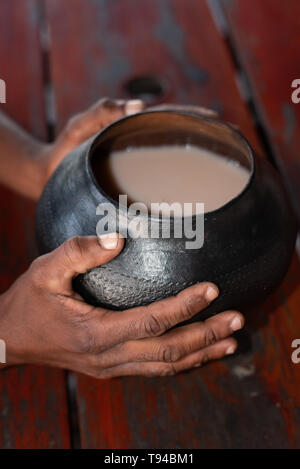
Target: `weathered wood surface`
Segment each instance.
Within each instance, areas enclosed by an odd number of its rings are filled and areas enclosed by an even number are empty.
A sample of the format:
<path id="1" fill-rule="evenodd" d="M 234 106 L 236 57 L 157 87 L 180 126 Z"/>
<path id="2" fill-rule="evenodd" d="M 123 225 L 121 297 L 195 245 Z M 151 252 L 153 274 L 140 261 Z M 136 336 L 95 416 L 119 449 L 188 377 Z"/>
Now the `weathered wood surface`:
<path id="1" fill-rule="evenodd" d="M 69 434 L 66 399 L 64 371 L 28 366 L 0 371 L 0 448 L 54 448 L 69 447 Z M 7 89 L 6 104 L 1 104 L 1 109 L 9 114 L 17 121 L 35 135 L 46 138 L 41 55 L 39 40 L 39 19 L 37 2 L 33 0 L 11 0 L 0 3 L 0 78 L 6 81 Z M 34 208 L 32 204 L 1 187 L 0 192 L 1 243 L 0 260 L 0 293 L 4 292 L 11 284 L 27 267 L 35 254 L 33 222 Z"/>
<path id="2" fill-rule="evenodd" d="M 242 1 L 232 0 L 221 0 L 229 26 L 229 31 L 235 50 L 248 77 L 260 118 L 270 141 L 278 164 L 285 179 L 286 185 L 294 202 L 294 206 L 300 221 L 300 157 L 299 153 L 300 143 L 300 103 L 293 103 L 291 95 L 295 89 L 291 86 L 293 81 L 300 78 L 300 2 L 296 0 L 289 0 L 286 4 L 280 0 L 246 0 Z"/>
<path id="3" fill-rule="evenodd" d="M 284 448 L 300 446 L 300 379 L 299 366 L 291 362 L 291 341 L 300 335 L 299 263 L 296 257 L 281 288 L 248 317 L 248 329 L 251 333 L 250 346 L 239 355 L 174 378 L 147 379 L 139 378 L 125 378 L 108 381 L 98 381 L 78 375 L 78 401 L 82 447 L 89 448 L 222 448 L 241 447 Z M 236 85 L 234 64 L 223 40 L 216 28 L 206 3 L 195 0 L 113 0 L 47 0 L 47 19 L 50 25 L 51 43 L 51 68 L 59 129 L 71 114 L 84 108 L 101 96 L 126 96 L 124 86 L 128 80 L 137 76 L 153 75 L 165 82 L 166 93 L 160 100 L 183 103 L 197 103 L 219 110 L 223 118 L 237 124 L 257 150 L 262 149 L 254 129 L 252 116 Z"/>

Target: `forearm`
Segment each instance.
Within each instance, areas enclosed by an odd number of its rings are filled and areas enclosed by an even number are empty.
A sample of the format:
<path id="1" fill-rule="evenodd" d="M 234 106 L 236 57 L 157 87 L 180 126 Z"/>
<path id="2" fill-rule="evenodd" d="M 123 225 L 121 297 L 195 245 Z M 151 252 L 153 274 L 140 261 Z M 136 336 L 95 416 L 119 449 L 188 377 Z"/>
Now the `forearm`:
<path id="1" fill-rule="evenodd" d="M 0 112 L 0 182 L 23 195 L 30 198 L 37 199 L 42 189 L 42 184 L 40 159 L 47 145 L 38 141 L 31 136 L 4 114 Z"/>
<path id="2" fill-rule="evenodd" d="M 70 120 L 54 142 L 50 144 L 40 142 L 28 134 L 4 114 L 0 112 L 0 183 L 4 184 L 24 196 L 37 200 L 42 192 L 45 184 L 62 159 L 74 148 L 112 122 L 125 116 L 141 111 L 145 107 L 141 100 L 113 100 L 109 98 L 103 98 L 96 103 L 87 110 L 75 116 Z"/>

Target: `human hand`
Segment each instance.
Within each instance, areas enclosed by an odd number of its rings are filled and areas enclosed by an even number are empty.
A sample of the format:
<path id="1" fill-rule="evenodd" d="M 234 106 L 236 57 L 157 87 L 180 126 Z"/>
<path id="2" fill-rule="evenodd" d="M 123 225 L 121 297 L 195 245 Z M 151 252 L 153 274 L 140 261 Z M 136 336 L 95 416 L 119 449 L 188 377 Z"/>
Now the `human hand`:
<path id="1" fill-rule="evenodd" d="M 85 111 L 71 118 L 53 143 L 46 143 L 38 140 L 29 134 L 6 115 L 0 111 L 0 182 L 23 196 L 36 200 L 39 198 L 47 181 L 61 160 L 72 150 L 106 126 L 114 121 L 127 115 L 134 114 L 143 110 L 145 104 L 140 100 L 115 100 L 104 98 Z"/>
<path id="2" fill-rule="evenodd" d="M 93 236 L 71 238 L 51 253 L 36 259 L 29 268 L 0 299 L 0 338 L 6 341 L 7 355 L 7 365 L 26 364 L 42 364 L 69 369 L 98 378 L 108 378 L 125 375 L 139 375 L 150 376 L 171 375 L 203 364 L 208 361 L 220 358 L 235 351 L 237 345 L 235 339 L 229 336 L 244 325 L 243 317 L 239 312 L 231 311 L 223 312 L 205 321 L 186 325 L 170 330 L 174 326 L 192 317 L 207 306 L 218 294 L 218 289 L 214 284 L 206 282 L 194 285 L 174 296 L 149 305 L 118 312 L 89 305 L 72 289 L 72 278 L 98 265 L 105 264 L 119 254 L 123 247 L 124 241 L 120 236 L 110 237 L 99 238 Z"/>
<path id="3" fill-rule="evenodd" d="M 42 182 L 43 187 L 51 175 L 63 158 L 76 147 L 111 123 L 123 117 L 142 111 L 144 108 L 144 102 L 138 99 L 130 100 L 116 100 L 108 98 L 102 98 L 85 111 L 75 115 L 69 120 L 64 128 L 53 143 L 45 144 L 37 161 L 40 168 Z"/>

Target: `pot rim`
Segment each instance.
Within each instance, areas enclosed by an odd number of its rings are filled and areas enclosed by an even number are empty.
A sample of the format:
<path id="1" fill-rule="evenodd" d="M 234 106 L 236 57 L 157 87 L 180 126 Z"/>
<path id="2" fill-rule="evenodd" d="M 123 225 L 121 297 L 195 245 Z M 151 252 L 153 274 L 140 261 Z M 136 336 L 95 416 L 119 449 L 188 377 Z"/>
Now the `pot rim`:
<path id="1" fill-rule="evenodd" d="M 248 152 L 251 167 L 248 181 L 242 191 L 219 208 L 200 214 L 200 216 L 211 219 L 217 214 L 225 210 L 230 206 L 238 202 L 251 187 L 257 170 L 255 154 L 247 138 L 232 124 L 215 117 L 203 115 L 194 111 L 173 109 L 153 110 L 145 110 L 139 113 L 121 118 L 113 122 L 100 131 L 94 138 L 87 151 L 85 161 L 85 169 L 88 176 L 93 184 L 93 188 L 97 194 L 100 194 L 116 207 L 117 210 L 121 210 L 129 216 L 128 207 L 120 204 L 106 193 L 96 179 L 92 169 L 91 160 L 94 150 L 97 145 L 99 139 L 110 129 L 125 120 L 138 118 L 138 116 L 153 113 L 169 113 L 183 115 L 192 116 L 205 121 L 212 122 L 216 122 L 223 127 L 231 129 L 234 134 L 241 140 Z M 153 220 L 157 222 L 163 222 L 164 218 L 151 215 L 145 215 L 141 214 L 140 216 L 149 220 Z M 199 214 L 195 214 L 185 217 L 178 217 L 178 218 L 195 220 Z M 176 217 L 170 216 L 170 220 L 174 220 Z"/>

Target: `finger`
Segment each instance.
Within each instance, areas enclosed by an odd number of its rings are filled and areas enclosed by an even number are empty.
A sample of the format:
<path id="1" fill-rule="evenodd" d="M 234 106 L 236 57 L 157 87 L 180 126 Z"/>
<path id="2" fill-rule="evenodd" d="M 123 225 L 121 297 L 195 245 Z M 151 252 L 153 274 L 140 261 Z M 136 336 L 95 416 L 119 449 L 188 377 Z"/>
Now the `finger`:
<path id="1" fill-rule="evenodd" d="M 137 307 L 122 312 L 110 311 L 106 314 L 105 323 L 106 330 L 109 331 L 110 346 L 130 340 L 159 336 L 177 324 L 189 319 L 206 307 L 217 297 L 219 292 L 217 286 L 212 283 L 204 282 L 192 286 L 182 291 L 175 296 L 158 301 L 147 306 Z M 95 320 L 94 326 L 95 336 L 103 337 L 103 322 Z"/>
<path id="2" fill-rule="evenodd" d="M 70 143 L 75 146 L 79 144 L 101 130 L 103 128 L 116 120 L 128 115 L 130 115 L 142 111 L 144 108 L 144 104 L 142 100 L 116 100 L 108 98 L 102 98 L 87 110 L 74 116 L 67 125 L 60 138 Z"/>
<path id="3" fill-rule="evenodd" d="M 118 364 L 135 361 L 149 361 L 174 362 L 200 349 L 205 348 L 229 336 L 234 332 L 242 328 L 245 322 L 242 314 L 236 311 L 226 311 L 219 314 L 202 322 L 186 325 L 170 331 L 159 337 L 128 341 L 122 345 L 111 348 L 100 355 L 101 365 L 105 367 L 110 367 Z"/>
<path id="4" fill-rule="evenodd" d="M 49 176 L 64 157 L 76 147 L 111 123 L 127 115 L 130 115 L 142 111 L 145 106 L 142 100 L 117 100 L 106 98 L 102 98 L 87 110 L 78 114 L 71 118 L 54 143 L 50 145 L 51 150 L 50 154 L 51 156 L 48 170 Z"/>
<path id="5" fill-rule="evenodd" d="M 84 273 L 94 267 L 107 263 L 119 254 L 124 245 L 124 240 L 118 233 L 113 233 L 109 236 L 107 235 L 97 238 L 96 236 L 76 237 L 71 238 L 49 254 L 42 256 L 35 261 L 32 266 L 32 273 L 39 279 L 44 281 L 49 289 L 56 293 L 68 295 L 72 292 L 72 279 L 81 273 Z"/>
<path id="6" fill-rule="evenodd" d="M 100 376 L 102 378 L 111 378 L 120 376 L 139 375 L 149 377 L 174 375 L 192 368 L 199 367 L 210 361 L 219 359 L 227 355 L 233 354 L 236 350 L 237 346 L 237 341 L 233 338 L 228 338 L 206 348 L 193 353 L 174 363 L 150 362 L 133 362 L 115 366 L 101 371 Z"/>

